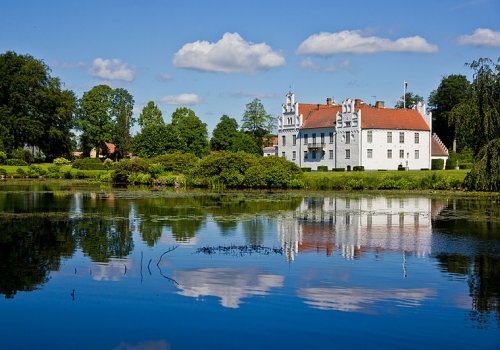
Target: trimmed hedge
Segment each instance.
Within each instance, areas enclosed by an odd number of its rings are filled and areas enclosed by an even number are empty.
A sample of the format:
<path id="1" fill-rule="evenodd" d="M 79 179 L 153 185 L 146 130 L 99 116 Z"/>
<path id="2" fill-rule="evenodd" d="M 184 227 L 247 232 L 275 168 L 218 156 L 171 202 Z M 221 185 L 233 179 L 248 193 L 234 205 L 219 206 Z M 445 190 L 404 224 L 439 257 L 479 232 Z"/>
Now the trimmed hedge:
<path id="1" fill-rule="evenodd" d="M 332 168 L 332 171 L 335 172 L 344 172 L 345 170 L 345 168 Z"/>
<path id="2" fill-rule="evenodd" d="M 353 171 L 363 171 L 365 170 L 364 167 L 365 166 L 354 166 L 353 169 Z"/>
<path id="3" fill-rule="evenodd" d="M 5 161 L 5 165 L 10 166 L 26 166 L 28 165 L 24 160 L 20 159 L 8 159 Z"/>
<path id="4" fill-rule="evenodd" d="M 309 167 L 304 167 L 300 169 L 304 172 L 311 172 L 311 168 Z"/>
<path id="5" fill-rule="evenodd" d="M 431 169 L 434 170 L 443 170 L 444 168 L 444 159 L 432 159 L 431 164 Z"/>
<path id="6" fill-rule="evenodd" d="M 318 166 L 317 169 L 318 172 L 328 172 L 328 166 Z"/>
<path id="7" fill-rule="evenodd" d="M 81 170 L 105 170 L 105 167 L 102 161 L 98 158 L 83 158 L 81 159 L 77 159 L 72 163 L 73 168 Z"/>
<path id="8" fill-rule="evenodd" d="M 456 169 L 457 165 L 457 160 L 455 159 L 451 159 L 449 157 L 446 163 L 445 169 L 448 170 L 452 170 Z"/>

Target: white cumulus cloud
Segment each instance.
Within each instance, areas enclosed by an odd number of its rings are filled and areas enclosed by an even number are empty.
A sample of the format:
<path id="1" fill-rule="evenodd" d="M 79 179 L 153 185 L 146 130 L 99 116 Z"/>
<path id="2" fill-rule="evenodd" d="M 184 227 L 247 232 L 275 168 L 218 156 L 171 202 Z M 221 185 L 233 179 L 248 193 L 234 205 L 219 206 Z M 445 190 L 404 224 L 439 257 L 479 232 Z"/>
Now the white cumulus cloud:
<path id="1" fill-rule="evenodd" d="M 458 43 L 462 45 L 487 46 L 496 47 L 500 47 L 500 32 L 494 31 L 490 29 L 486 28 L 477 28 L 472 35 L 463 35 L 458 38 Z"/>
<path id="2" fill-rule="evenodd" d="M 348 70 L 352 68 L 352 64 L 351 61 L 347 60 L 342 61 L 326 66 L 320 65 L 319 63 L 315 62 L 310 58 L 307 58 L 301 62 L 300 65 L 301 68 L 312 70 L 321 71 L 332 73 L 343 70 Z"/>
<path id="3" fill-rule="evenodd" d="M 198 41 L 185 44 L 175 55 L 173 61 L 174 66 L 181 68 L 192 69 L 202 71 L 230 73 L 240 72 L 249 73 L 254 73 L 280 66 L 285 64 L 285 58 L 280 53 L 273 51 L 271 47 L 265 43 L 253 43 L 245 41 L 238 33 L 225 33 L 221 39 L 215 43 L 206 41 Z"/>
<path id="4" fill-rule="evenodd" d="M 191 93 L 187 93 L 183 94 L 167 96 L 166 96 L 161 99 L 161 102 L 171 105 L 196 105 L 201 103 L 201 99 L 198 95 Z"/>
<path id="5" fill-rule="evenodd" d="M 162 81 L 169 81 L 173 78 L 171 74 L 163 72 L 158 75 L 159 80 Z"/>
<path id="6" fill-rule="evenodd" d="M 116 80 L 131 81 L 134 79 L 135 75 L 134 71 L 128 64 L 121 62 L 121 60 L 115 58 L 111 59 L 95 58 L 93 64 L 89 71 L 92 76 L 104 79 L 111 80 Z"/>
<path id="7" fill-rule="evenodd" d="M 329 56 L 336 54 L 349 53 L 371 53 L 387 51 L 398 52 L 418 52 L 429 53 L 436 52 L 439 48 L 435 45 L 429 44 L 425 39 L 419 36 L 405 37 L 394 40 L 373 36 L 363 36 L 360 31 L 346 31 L 348 30 L 334 33 L 324 32 L 310 36 L 300 44 L 297 50 L 298 54 L 308 55 Z"/>

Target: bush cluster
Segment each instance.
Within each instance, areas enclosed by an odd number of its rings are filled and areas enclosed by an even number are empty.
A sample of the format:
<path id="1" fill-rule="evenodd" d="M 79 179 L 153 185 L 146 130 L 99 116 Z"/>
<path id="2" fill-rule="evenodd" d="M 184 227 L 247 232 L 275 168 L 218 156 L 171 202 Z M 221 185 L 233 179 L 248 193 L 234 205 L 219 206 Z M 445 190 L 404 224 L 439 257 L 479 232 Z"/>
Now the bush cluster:
<path id="1" fill-rule="evenodd" d="M 431 164 L 431 169 L 434 170 L 443 170 L 444 168 L 444 159 L 432 159 Z"/>
<path id="2" fill-rule="evenodd" d="M 201 159 L 191 154 L 168 154 L 147 160 L 138 158 L 130 160 L 123 160 L 114 164 L 111 179 L 113 183 L 126 184 L 148 184 L 158 186 L 194 187 L 229 188 L 302 188 L 304 184 L 302 172 L 299 167 L 283 158 L 279 157 L 259 157 L 249 153 L 221 151 L 207 156 Z"/>

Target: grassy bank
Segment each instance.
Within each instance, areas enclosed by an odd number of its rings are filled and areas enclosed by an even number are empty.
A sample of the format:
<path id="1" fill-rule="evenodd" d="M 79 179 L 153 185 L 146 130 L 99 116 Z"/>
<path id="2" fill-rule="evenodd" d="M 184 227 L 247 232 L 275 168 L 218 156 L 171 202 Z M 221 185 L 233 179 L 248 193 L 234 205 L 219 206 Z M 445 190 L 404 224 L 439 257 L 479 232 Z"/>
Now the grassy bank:
<path id="1" fill-rule="evenodd" d="M 442 170 L 438 171 L 376 171 L 354 172 L 324 172 L 304 173 L 305 189 L 312 190 L 430 190 L 445 190 L 460 189 L 465 177 L 469 170 Z"/>
<path id="2" fill-rule="evenodd" d="M 51 163 L 41 163 L 39 164 L 35 164 L 31 166 L 16 166 L 0 165 L 0 169 L 4 169 L 7 177 L 20 178 L 30 177 L 31 178 L 38 178 L 39 176 L 43 176 L 49 178 L 83 179 L 90 178 L 99 178 L 102 174 L 106 174 L 110 170 L 84 170 L 72 168 L 71 166 L 64 166 L 56 167 Z"/>

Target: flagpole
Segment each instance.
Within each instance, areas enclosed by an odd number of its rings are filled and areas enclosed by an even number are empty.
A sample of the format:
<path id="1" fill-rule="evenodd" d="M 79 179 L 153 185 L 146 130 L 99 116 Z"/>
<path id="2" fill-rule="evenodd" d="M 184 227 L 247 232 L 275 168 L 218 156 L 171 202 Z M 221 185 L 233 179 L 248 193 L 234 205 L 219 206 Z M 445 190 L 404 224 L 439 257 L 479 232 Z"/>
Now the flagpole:
<path id="1" fill-rule="evenodd" d="M 404 104 L 403 109 L 406 109 L 406 91 L 407 83 L 408 82 L 404 81 L 404 92 L 403 96 Z"/>

